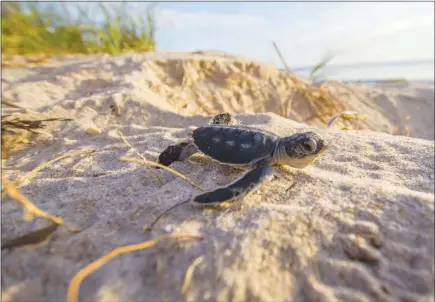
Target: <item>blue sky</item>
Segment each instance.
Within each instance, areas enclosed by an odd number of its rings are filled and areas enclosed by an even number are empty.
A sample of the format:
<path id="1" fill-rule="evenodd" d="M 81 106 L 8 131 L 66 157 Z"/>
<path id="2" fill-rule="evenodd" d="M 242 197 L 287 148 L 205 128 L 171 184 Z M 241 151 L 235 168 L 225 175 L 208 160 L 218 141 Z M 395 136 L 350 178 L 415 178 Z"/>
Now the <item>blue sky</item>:
<path id="1" fill-rule="evenodd" d="M 272 40 L 277 43 L 289 65 L 298 67 L 314 65 L 329 52 L 340 52 L 330 64 L 350 64 L 370 62 L 421 60 L 434 60 L 434 2 L 422 2 L 364 2 L 354 3 L 346 2 L 220 2 L 158 2 L 155 7 L 158 30 L 156 36 L 158 49 L 165 51 L 219 50 L 242 55 L 281 66 L 272 44 Z M 127 6 L 131 15 L 141 15 L 146 11 L 147 3 L 130 2 Z M 93 3 L 79 3 L 87 10 Z M 115 9 L 119 3 L 110 3 Z M 94 16 L 97 20 L 102 16 Z"/>

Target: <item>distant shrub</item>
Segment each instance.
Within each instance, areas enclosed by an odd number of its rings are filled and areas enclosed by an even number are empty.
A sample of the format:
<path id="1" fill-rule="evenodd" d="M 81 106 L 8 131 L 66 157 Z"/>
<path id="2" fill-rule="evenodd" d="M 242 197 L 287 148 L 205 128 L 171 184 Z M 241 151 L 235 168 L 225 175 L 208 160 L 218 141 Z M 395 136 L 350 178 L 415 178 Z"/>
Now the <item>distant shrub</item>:
<path id="1" fill-rule="evenodd" d="M 112 12 L 102 3 L 98 7 L 104 16 L 104 22 L 98 24 L 89 18 L 88 13 L 79 7 L 79 17 L 75 20 L 71 20 L 67 10 L 61 3 L 50 6 L 30 2 L 26 3 L 18 2 L 2 2 L 2 46 L 2 52 L 7 55 L 24 54 L 48 54 L 101 53 L 118 54 L 126 52 L 149 51 L 155 50 L 155 22 L 154 15 L 151 9 L 147 9 L 145 16 L 136 21 L 133 17 L 128 14 L 124 4 L 123 9 Z"/>

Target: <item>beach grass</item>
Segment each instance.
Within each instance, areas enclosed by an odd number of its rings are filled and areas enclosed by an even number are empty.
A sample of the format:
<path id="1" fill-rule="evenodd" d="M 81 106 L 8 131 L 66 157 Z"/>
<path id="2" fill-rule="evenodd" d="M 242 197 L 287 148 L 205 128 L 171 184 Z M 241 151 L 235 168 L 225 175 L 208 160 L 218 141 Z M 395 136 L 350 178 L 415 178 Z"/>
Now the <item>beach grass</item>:
<path id="1" fill-rule="evenodd" d="M 331 53 L 328 53 L 313 67 L 309 74 L 308 79 L 312 80 L 316 80 L 319 73 L 323 71 L 329 63 L 337 54 L 338 53 L 329 52 Z"/>
<path id="2" fill-rule="evenodd" d="M 120 9 L 114 10 L 100 2 L 97 8 L 105 20 L 97 22 L 89 12 L 78 6 L 78 13 L 76 18 L 71 18 L 72 14 L 64 3 L 53 3 L 49 5 L 42 5 L 36 2 L 2 2 L 2 14 L 1 18 L 2 24 L 2 53 L 7 56 L 16 55 L 43 55 L 107 53 L 113 55 L 129 52 L 137 52 L 154 51 L 156 46 L 155 39 L 155 20 L 152 7 L 147 7 L 145 14 L 139 19 L 131 17 L 127 12 L 127 3 L 123 3 Z"/>

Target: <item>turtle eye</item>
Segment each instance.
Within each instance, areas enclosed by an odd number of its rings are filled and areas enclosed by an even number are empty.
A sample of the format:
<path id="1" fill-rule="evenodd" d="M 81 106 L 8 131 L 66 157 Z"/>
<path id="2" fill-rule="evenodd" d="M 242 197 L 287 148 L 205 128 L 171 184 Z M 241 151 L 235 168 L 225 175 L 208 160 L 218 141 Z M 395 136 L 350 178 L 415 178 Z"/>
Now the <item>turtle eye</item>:
<path id="1" fill-rule="evenodd" d="M 317 147 L 317 144 L 315 140 L 311 138 L 310 138 L 303 143 L 303 147 L 305 151 L 310 152 L 310 153 L 315 151 Z"/>

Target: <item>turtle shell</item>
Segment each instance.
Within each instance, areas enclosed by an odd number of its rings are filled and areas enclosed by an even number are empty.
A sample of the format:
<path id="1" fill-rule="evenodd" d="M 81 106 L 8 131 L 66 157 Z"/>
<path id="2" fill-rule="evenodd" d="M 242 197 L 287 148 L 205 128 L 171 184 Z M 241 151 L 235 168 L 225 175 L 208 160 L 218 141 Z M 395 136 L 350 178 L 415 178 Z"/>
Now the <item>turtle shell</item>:
<path id="1" fill-rule="evenodd" d="M 193 141 L 200 151 L 214 159 L 224 163 L 233 164 L 247 164 L 259 159 L 272 156 L 278 136 L 272 133 L 258 129 L 241 126 L 217 125 L 207 125 L 194 130 L 192 134 Z"/>

